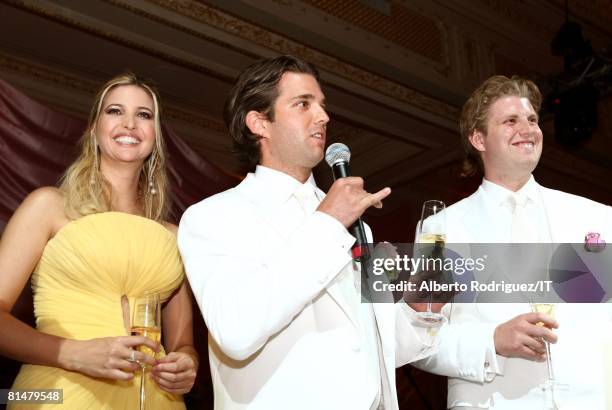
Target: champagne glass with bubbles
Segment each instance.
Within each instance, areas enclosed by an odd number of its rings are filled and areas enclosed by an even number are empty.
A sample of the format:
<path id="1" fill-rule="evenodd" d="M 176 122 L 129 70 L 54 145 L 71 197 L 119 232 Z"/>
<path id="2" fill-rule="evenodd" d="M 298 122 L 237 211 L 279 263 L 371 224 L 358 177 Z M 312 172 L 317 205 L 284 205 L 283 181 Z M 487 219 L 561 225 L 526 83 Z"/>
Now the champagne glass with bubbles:
<path id="1" fill-rule="evenodd" d="M 546 349 L 547 379 L 541 386 L 541 388 L 544 394 L 544 410 L 559 410 L 559 404 L 558 406 L 559 397 L 568 393 L 569 385 L 557 382 L 554 375 L 550 344 L 547 340 L 543 340 Z M 556 304 L 552 303 L 537 303 L 531 302 L 530 305 L 532 311 L 546 314 L 552 317 L 555 317 Z M 537 326 L 544 326 L 544 322 L 538 322 Z"/>
<path id="2" fill-rule="evenodd" d="M 144 336 L 159 344 L 161 339 L 161 310 L 159 293 L 149 293 L 135 299 L 131 331 L 132 336 Z M 140 363 L 141 368 L 140 375 L 140 410 L 144 410 L 146 398 L 145 395 L 145 386 L 147 367 L 144 363 Z M 138 350 L 150 356 L 154 356 L 155 352 L 147 346 L 141 345 Z"/>
<path id="3" fill-rule="evenodd" d="M 418 224 L 416 243 L 423 244 L 417 248 L 421 251 L 426 250 L 429 254 L 423 256 L 428 257 L 442 257 L 446 241 L 446 226 L 445 203 L 438 200 L 429 200 L 424 202 L 422 209 L 421 218 Z M 436 326 L 445 321 L 444 315 L 432 312 L 432 292 L 430 292 L 428 297 L 427 308 L 426 312 L 417 312 L 419 320 L 426 326 Z"/>

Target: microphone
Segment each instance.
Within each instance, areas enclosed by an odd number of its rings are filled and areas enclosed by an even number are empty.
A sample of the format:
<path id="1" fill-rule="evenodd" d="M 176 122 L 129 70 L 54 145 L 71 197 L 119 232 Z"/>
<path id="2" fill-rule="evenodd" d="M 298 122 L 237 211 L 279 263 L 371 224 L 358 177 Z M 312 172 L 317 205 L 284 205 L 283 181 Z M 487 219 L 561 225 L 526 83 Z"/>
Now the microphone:
<path id="1" fill-rule="evenodd" d="M 349 164 L 351 154 L 349 149 L 345 144 L 339 143 L 334 143 L 327 148 L 325 155 L 325 159 L 332 170 L 334 181 L 338 179 L 351 176 Z M 367 239 L 364 226 L 360 217 L 349 227 L 349 231 L 357 239 L 351 250 L 354 259 L 359 259 L 363 264 L 369 255 L 369 251 L 367 245 Z"/>

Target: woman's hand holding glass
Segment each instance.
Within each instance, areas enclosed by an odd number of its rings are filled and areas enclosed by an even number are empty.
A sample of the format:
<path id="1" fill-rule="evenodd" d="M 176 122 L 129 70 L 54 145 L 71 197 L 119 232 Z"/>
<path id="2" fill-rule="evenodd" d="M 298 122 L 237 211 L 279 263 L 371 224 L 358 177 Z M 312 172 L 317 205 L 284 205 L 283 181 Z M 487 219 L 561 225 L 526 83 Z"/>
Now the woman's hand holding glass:
<path id="1" fill-rule="evenodd" d="M 146 337 L 138 336 L 120 336 L 118 337 L 109 337 L 86 340 L 65 340 L 60 349 L 60 361 L 67 370 L 76 371 L 92 377 L 120 380 L 128 380 L 134 377 L 135 373 L 141 366 L 136 362 L 155 365 L 155 359 L 151 356 L 135 350 L 140 345 L 146 346 L 155 352 L 159 352 L 159 345 Z"/>

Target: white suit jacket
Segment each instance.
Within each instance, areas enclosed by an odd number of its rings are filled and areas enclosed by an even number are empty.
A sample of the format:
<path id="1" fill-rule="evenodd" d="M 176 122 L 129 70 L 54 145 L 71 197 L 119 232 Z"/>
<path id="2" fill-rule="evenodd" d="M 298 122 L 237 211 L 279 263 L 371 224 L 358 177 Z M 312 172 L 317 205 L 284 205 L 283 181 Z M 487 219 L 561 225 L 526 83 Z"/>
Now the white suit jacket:
<path id="1" fill-rule="evenodd" d="M 189 208 L 183 216 L 179 228 L 178 241 L 189 281 L 209 331 L 209 357 L 215 396 L 215 409 L 328 409 L 367 410 L 378 393 L 379 381 L 372 382 L 365 353 L 359 337 L 359 321 L 355 312 L 359 305 L 359 292 L 354 289 L 351 295 L 338 285 L 338 278 L 351 270 L 350 247 L 355 240 L 338 221 L 324 213 L 295 214 L 296 204 L 291 192 L 262 180 L 259 166 L 255 174 L 250 174 L 237 187 L 211 197 Z M 374 311 L 381 340 L 385 374 L 389 382 L 387 391 L 383 391 L 386 409 L 398 409 L 395 387 L 395 367 L 432 354 L 434 338 L 412 326 L 411 309 L 403 304 L 375 304 Z"/>
<path id="2" fill-rule="evenodd" d="M 418 362 L 415 366 L 434 373 L 449 376 L 448 407 L 464 405 L 482 408 L 507 409 L 540 409 L 544 401 L 538 387 L 547 377 L 546 364 L 515 358 L 506 358 L 495 354 L 493 335 L 496 326 L 530 309 L 528 304 L 448 304 L 443 310 L 449 317 L 449 324 L 440 330 L 438 351 L 434 356 Z M 611 343 L 612 316 L 609 304 L 576 304 L 562 303 L 557 305 L 556 318 L 560 325 L 556 332 L 559 339 L 557 345 L 551 345 L 556 378 L 561 382 L 570 384 L 571 388 L 563 409 L 604 409 L 604 389 L 612 389 L 612 380 L 604 380 L 603 350 Z M 583 243 L 587 232 L 597 232 L 612 245 L 612 208 L 584 198 L 536 185 L 549 221 L 552 243 Z M 508 240 L 507 234 L 493 228 L 497 210 L 491 207 L 482 186 L 473 194 L 446 209 L 447 241 L 451 247 L 453 243 L 502 243 Z"/>

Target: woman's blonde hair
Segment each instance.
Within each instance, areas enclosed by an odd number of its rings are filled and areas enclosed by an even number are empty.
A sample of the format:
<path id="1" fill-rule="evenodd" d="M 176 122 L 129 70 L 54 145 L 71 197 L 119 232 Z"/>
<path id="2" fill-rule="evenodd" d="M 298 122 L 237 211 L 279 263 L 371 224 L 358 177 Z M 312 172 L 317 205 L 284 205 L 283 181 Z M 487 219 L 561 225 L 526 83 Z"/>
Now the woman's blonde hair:
<path id="1" fill-rule="evenodd" d="M 95 132 L 104 99 L 111 90 L 119 86 L 135 85 L 146 91 L 152 97 L 154 108 L 155 145 L 151 153 L 145 161 L 141 169 L 138 184 L 139 199 L 144 217 L 160 222 L 165 221 L 167 210 L 167 180 L 165 164 L 166 159 L 165 150 L 161 127 L 159 98 L 154 88 L 131 73 L 124 73 L 109 80 L 100 90 L 96 96 L 91 110 L 87 127 L 80 140 L 81 150 L 79 156 L 72 165 L 68 168 L 61 181 L 60 188 L 64 195 L 66 215 L 73 220 L 89 214 L 111 211 L 112 188 L 109 183 L 100 172 L 100 154 Z"/>

